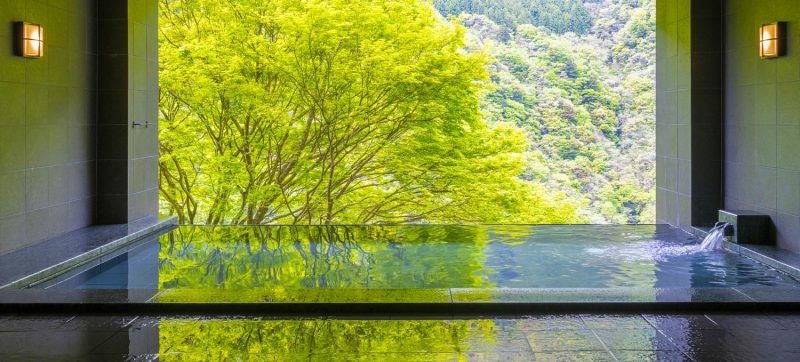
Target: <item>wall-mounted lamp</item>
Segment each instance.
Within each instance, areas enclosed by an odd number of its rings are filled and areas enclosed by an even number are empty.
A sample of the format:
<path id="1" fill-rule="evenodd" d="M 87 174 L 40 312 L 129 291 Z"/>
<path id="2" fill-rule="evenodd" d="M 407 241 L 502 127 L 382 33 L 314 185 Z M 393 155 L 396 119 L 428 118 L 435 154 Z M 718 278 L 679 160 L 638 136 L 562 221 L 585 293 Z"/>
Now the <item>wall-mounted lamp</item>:
<path id="1" fill-rule="evenodd" d="M 39 58 L 43 56 L 44 41 L 43 38 L 43 30 L 40 24 L 36 24 L 24 22 L 18 22 L 15 24 L 16 32 L 16 55 L 29 58 Z"/>
<path id="2" fill-rule="evenodd" d="M 759 36 L 759 54 L 762 59 L 771 58 L 776 58 L 785 55 L 786 33 L 786 22 L 774 22 L 776 23 L 764 24 L 760 27 Z"/>

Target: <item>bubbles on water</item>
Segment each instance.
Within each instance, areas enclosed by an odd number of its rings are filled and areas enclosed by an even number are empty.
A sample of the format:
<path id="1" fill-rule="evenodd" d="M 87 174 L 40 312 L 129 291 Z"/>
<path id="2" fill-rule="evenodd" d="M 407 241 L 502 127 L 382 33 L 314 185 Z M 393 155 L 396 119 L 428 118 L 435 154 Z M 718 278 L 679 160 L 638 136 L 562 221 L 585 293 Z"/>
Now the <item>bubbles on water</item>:
<path id="1" fill-rule="evenodd" d="M 640 233 L 628 232 L 624 232 L 622 233 L 621 234 L 622 238 L 627 239 L 642 239 L 643 237 L 644 236 Z"/>
<path id="2" fill-rule="evenodd" d="M 641 241 L 610 244 L 602 246 L 593 246 L 584 248 L 585 252 L 598 257 L 611 258 L 628 262 L 645 261 L 665 261 L 673 257 L 694 254 L 698 252 L 697 245 L 693 243 L 685 244 L 677 244 L 673 242 L 666 242 L 656 239 Z"/>

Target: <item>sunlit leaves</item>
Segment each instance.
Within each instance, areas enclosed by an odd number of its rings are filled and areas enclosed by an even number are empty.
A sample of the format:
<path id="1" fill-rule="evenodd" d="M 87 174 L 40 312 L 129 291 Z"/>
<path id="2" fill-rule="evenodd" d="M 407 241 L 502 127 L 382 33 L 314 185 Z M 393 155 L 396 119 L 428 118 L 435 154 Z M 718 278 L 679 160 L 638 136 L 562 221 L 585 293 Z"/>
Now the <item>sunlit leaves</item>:
<path id="1" fill-rule="evenodd" d="M 486 56 L 480 49 L 465 50 L 465 28 L 441 18 L 429 3 L 416 0 L 278 0 L 272 1 L 160 0 L 161 153 L 162 203 L 166 213 L 177 213 L 183 223 L 238 224 L 289 223 L 518 222 L 576 220 L 571 203 L 557 203 L 558 198 L 518 179 L 523 167 L 526 142 L 523 133 L 502 124 L 487 125 L 478 107 L 487 83 Z"/>

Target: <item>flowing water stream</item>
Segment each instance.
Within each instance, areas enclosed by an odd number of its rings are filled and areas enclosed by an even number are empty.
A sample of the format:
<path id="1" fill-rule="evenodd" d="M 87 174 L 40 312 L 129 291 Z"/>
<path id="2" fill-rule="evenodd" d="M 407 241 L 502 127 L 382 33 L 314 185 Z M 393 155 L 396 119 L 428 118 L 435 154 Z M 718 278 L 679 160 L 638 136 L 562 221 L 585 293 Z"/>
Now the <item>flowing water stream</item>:
<path id="1" fill-rule="evenodd" d="M 724 238 L 725 229 L 731 224 L 724 222 L 717 222 L 713 228 L 709 232 L 700 245 L 700 249 L 704 251 L 718 250 L 722 249 Z"/>

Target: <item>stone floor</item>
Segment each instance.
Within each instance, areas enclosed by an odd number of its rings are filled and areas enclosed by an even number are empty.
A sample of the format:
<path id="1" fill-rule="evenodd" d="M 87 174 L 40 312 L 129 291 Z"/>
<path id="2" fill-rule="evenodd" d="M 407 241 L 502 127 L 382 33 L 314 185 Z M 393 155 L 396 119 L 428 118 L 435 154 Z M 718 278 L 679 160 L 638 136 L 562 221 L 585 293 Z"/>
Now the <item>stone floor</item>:
<path id="1" fill-rule="evenodd" d="M 337 318 L 280 319 L 239 317 L 117 316 L 0 316 L 0 360 L 236 360 L 405 361 L 528 361 L 532 360 L 627 361 L 799 361 L 800 355 L 800 315 L 741 314 L 737 315 L 591 315 L 583 314 L 460 319 L 369 319 Z"/>

